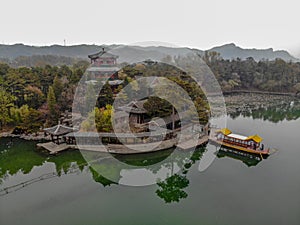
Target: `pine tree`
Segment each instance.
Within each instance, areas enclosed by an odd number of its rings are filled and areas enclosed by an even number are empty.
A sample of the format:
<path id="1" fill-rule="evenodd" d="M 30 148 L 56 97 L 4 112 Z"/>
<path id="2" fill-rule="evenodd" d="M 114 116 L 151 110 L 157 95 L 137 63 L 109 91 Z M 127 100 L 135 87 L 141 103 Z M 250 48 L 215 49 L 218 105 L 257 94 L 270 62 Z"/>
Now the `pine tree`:
<path id="1" fill-rule="evenodd" d="M 48 90 L 47 99 L 47 103 L 49 111 L 48 124 L 48 125 L 52 125 L 56 123 L 57 123 L 58 119 L 57 107 L 56 102 L 55 94 L 52 86 L 50 86 Z"/>
<path id="2" fill-rule="evenodd" d="M 108 83 L 108 81 L 103 87 L 98 98 L 97 105 L 97 106 L 101 108 L 106 106 L 108 104 L 112 105 L 113 103 L 113 93 L 111 87 Z"/>
<path id="3" fill-rule="evenodd" d="M 63 88 L 63 84 L 60 78 L 57 77 L 59 76 L 56 76 L 53 81 L 53 89 L 55 96 L 56 99 L 58 99 L 61 95 Z"/>

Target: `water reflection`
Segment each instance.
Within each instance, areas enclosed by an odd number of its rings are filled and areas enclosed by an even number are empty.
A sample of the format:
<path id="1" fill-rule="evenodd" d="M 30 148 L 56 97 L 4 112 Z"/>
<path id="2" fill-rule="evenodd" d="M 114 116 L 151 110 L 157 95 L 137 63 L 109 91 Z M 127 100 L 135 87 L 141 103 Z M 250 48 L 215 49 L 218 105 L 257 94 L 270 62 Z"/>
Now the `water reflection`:
<path id="1" fill-rule="evenodd" d="M 95 181 L 103 185 L 104 187 L 109 186 L 113 184 L 118 184 L 112 181 L 97 173 L 98 172 L 91 167 L 89 167 L 90 170 L 92 174 L 94 181 Z"/>
<path id="2" fill-rule="evenodd" d="M 120 155 L 111 156 L 110 154 L 89 152 L 89 163 L 86 162 L 79 151 L 68 151 L 55 156 L 51 156 L 36 151 L 35 142 L 26 141 L 18 139 L 1 138 L 0 145 L 0 187 L 0 196 L 14 192 L 40 181 L 68 175 L 74 173 L 81 173 L 86 170 L 91 174 L 94 181 L 101 184 L 104 187 L 121 184 L 123 179 L 129 179 L 135 176 L 136 169 L 132 169 L 133 166 L 138 168 L 143 167 L 146 172 L 145 179 L 151 179 L 154 177 L 157 184 L 156 195 L 166 203 L 178 202 L 183 199 L 188 197 L 188 193 L 184 190 L 189 186 L 190 182 L 187 176 L 193 165 L 200 161 L 207 148 L 203 147 L 199 148 L 194 151 L 180 153 L 175 155 L 175 157 L 171 154 L 174 149 L 148 154 L 128 155 L 130 156 Z M 256 166 L 260 161 L 255 158 L 251 159 L 241 156 L 233 156 L 232 153 L 218 151 L 217 156 L 220 157 L 226 156 L 240 160 L 248 166 Z M 32 172 L 34 168 L 43 167 L 50 164 L 55 164 L 55 170 L 38 176 Z M 129 165 L 127 170 L 124 166 L 119 167 L 112 163 L 113 158 Z M 29 175 L 20 179 L 16 178 L 12 183 L 10 179 L 18 174 Z M 106 177 L 113 177 L 114 182 Z M 159 164 L 162 160 L 164 164 Z"/>
<path id="3" fill-rule="evenodd" d="M 50 156 L 36 151 L 36 142 L 23 140 L 15 138 L 1 138 L 0 143 L 0 185 L 4 185 L 0 192 L 0 196 L 19 190 L 27 186 L 40 181 L 72 173 L 82 172 L 87 164 L 86 162 L 78 151 L 73 151 L 67 152 L 58 156 Z M 49 172 L 35 177 L 32 173 L 33 169 L 42 167 L 53 163 L 55 164 L 55 172 Z M 10 182 L 10 178 L 22 174 L 22 177 L 17 181 Z M 27 175 L 25 181 L 25 175 Z"/>
<path id="4" fill-rule="evenodd" d="M 194 164 L 201 159 L 202 156 L 205 151 L 205 148 L 200 148 L 195 150 L 192 155 L 188 161 L 184 163 L 183 168 L 183 169 L 180 174 L 173 174 L 169 177 L 163 181 L 158 181 L 157 184 L 160 187 L 156 190 L 156 194 L 166 202 L 164 203 L 178 202 L 182 199 L 188 197 L 188 195 L 183 189 L 189 186 L 189 181 L 187 178 L 187 174 L 192 165 Z M 172 165 L 173 167 L 173 162 Z"/>
<path id="5" fill-rule="evenodd" d="M 92 174 L 93 180 L 101 184 L 105 187 L 116 183 L 106 178 L 103 174 L 100 174 L 96 171 L 104 171 L 112 176 L 119 181 L 124 178 L 124 168 L 119 168 L 115 165 L 111 163 L 112 157 L 111 155 L 90 152 L 90 156 L 91 162 L 88 164 L 82 156 L 79 151 L 71 151 L 65 152 L 56 156 L 51 156 L 35 151 L 35 142 L 26 141 L 18 139 L 1 138 L 1 142 L 0 151 L 1 155 L 0 160 L 0 181 L 3 187 L 0 194 L 3 195 L 16 191 L 34 183 L 44 180 L 80 172 L 86 169 Z M 178 201 L 183 198 L 187 198 L 187 193 L 182 190 L 188 186 L 189 180 L 185 177 L 192 165 L 201 158 L 204 148 L 195 151 L 191 151 L 188 158 L 184 153 L 185 158 L 179 155 L 175 158 L 170 158 L 162 165 L 156 163 L 166 159 L 174 150 L 171 149 L 153 154 L 145 154 L 125 156 L 120 155 L 112 156 L 129 165 L 140 166 L 145 167 L 152 164 L 151 170 L 147 171 L 153 174 L 158 174 L 163 170 L 172 171 L 167 175 L 167 179 L 163 181 L 157 180 L 158 189 L 155 193 L 167 202 Z M 42 167 L 50 163 L 55 163 L 55 171 L 37 176 L 31 174 L 34 168 Z M 28 180 L 18 180 L 21 182 L 9 182 L 10 178 L 18 174 L 29 175 Z M 93 166 L 89 166 L 92 162 Z M 159 165 L 156 167 L 152 165 Z"/>
<path id="6" fill-rule="evenodd" d="M 220 158 L 226 157 L 241 161 L 242 162 L 249 167 L 254 166 L 255 166 L 263 160 L 258 156 L 251 155 L 247 154 L 227 148 L 223 146 L 222 146 L 217 153 L 217 157 Z"/>
<path id="7" fill-rule="evenodd" d="M 176 158 L 169 155 L 175 150 L 173 149 L 150 154 L 124 155 L 117 155 L 113 157 L 131 166 L 124 169 L 124 166 L 118 168 L 116 165 L 112 164 L 109 158 L 103 160 L 103 157 L 96 153 L 90 153 L 90 159 L 94 159 L 93 167 L 95 169 L 92 175 L 103 176 L 95 171 L 101 171 L 101 173 L 118 180 L 122 185 L 122 180 L 127 179 L 142 179 L 136 176 L 142 177 L 147 180 L 158 177 L 164 178 L 155 180 L 159 188 L 156 191 L 157 196 L 163 199 L 165 203 L 178 202 L 182 199 L 187 197 L 188 195 L 184 190 L 189 184 L 189 180 L 187 179 L 187 175 L 193 164 L 200 160 L 206 149 L 203 147 L 189 152 L 188 157 L 186 157 L 186 152 L 181 154 L 176 154 Z M 132 169 L 132 166 L 142 166 L 144 171 L 142 176 L 140 169 Z M 162 165 L 157 163 L 166 160 Z M 167 173 L 167 177 L 163 176 Z M 94 160 L 98 157 L 99 160 Z M 152 166 L 147 168 L 150 164 Z"/>
<path id="8" fill-rule="evenodd" d="M 157 196 L 158 196 L 163 199 L 167 203 L 176 202 L 174 201 L 179 202 L 179 200 L 187 197 L 188 195 L 183 189 L 187 187 L 189 184 L 189 180 L 185 177 L 187 176 L 183 175 L 176 174 L 169 177 L 164 181 L 163 182 L 159 182 L 156 184 L 160 187 L 159 188 L 156 192 Z"/>
<path id="9" fill-rule="evenodd" d="M 254 119 L 261 119 L 270 121 L 274 123 L 281 122 L 279 121 L 287 120 L 289 121 L 298 119 L 300 116 L 300 102 L 294 101 L 290 102 L 287 102 L 279 105 L 275 105 L 266 107 L 253 108 L 241 107 L 236 109 L 236 111 L 230 113 L 230 117 L 234 119 L 240 116 L 247 117 L 251 117 Z"/>
<path id="10" fill-rule="evenodd" d="M 35 148 L 35 142 L 28 142 L 17 139 L 1 138 L 0 145 L 0 185 L 3 180 L 5 180 L 9 175 L 13 175 L 20 171 L 24 174 L 29 174 L 34 166 L 41 166 L 45 160 L 45 158 L 31 150 Z"/>

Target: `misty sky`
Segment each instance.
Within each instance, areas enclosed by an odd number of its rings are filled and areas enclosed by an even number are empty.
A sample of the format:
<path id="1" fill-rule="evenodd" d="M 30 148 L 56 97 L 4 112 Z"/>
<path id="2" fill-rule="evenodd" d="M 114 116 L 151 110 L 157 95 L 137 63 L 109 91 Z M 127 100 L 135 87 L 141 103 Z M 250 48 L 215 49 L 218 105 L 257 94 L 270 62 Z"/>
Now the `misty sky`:
<path id="1" fill-rule="evenodd" d="M 86 43 L 86 44 L 109 44 L 113 43 L 124 44 L 146 41 L 159 41 L 171 43 L 180 46 L 194 47 L 202 49 L 208 49 L 215 46 L 233 42 L 238 45 L 245 48 L 263 48 L 286 49 L 296 55 L 300 56 L 300 25 L 299 0 L 287 0 L 283 1 L 269 0 L 253 0 L 249 1 L 237 0 L 211 0 L 207 1 L 195 0 L 173 1 L 163 0 L 151 0 L 145 1 L 139 0 L 86 0 L 82 1 L 60 0 L 45 1 L 41 0 L 1 0 L 0 26 L 0 42 L 6 44 L 23 43 L 33 45 L 40 45 L 63 44 L 65 38 L 67 45 Z"/>

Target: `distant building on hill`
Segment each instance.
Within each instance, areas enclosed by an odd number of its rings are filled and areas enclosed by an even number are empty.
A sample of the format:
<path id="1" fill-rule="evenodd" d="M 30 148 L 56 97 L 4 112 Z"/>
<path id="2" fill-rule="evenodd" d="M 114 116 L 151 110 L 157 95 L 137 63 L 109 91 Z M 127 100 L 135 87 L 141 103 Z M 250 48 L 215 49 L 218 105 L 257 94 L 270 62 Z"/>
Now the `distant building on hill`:
<path id="1" fill-rule="evenodd" d="M 118 76 L 118 72 L 120 69 L 117 65 L 117 60 L 118 56 L 112 54 L 107 52 L 104 48 L 99 52 L 94 54 L 88 55 L 91 61 L 91 65 L 87 70 L 87 82 L 90 83 L 94 83 L 99 81 L 104 83 L 108 81 L 109 85 L 113 87 L 114 88 L 123 83 L 123 80 L 119 80 Z"/>

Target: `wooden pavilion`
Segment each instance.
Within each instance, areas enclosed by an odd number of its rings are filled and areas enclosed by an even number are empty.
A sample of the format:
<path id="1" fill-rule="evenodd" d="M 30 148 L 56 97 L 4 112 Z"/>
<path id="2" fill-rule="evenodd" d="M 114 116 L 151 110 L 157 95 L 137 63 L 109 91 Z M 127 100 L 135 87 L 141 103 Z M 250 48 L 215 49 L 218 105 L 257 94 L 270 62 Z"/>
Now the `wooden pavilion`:
<path id="1" fill-rule="evenodd" d="M 74 129 L 71 127 L 66 126 L 59 124 L 58 125 L 48 128 L 43 129 L 43 130 L 45 133 L 45 135 L 50 134 L 52 142 L 57 143 L 55 144 L 60 144 L 60 142 L 66 142 L 64 135 L 68 134 L 69 133 L 74 132 Z"/>

